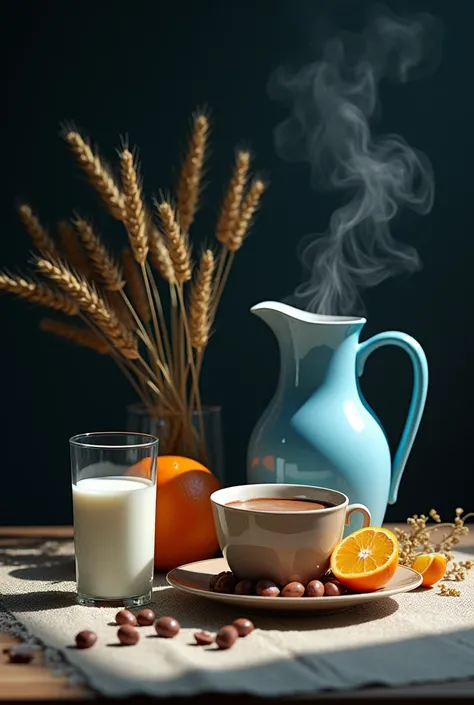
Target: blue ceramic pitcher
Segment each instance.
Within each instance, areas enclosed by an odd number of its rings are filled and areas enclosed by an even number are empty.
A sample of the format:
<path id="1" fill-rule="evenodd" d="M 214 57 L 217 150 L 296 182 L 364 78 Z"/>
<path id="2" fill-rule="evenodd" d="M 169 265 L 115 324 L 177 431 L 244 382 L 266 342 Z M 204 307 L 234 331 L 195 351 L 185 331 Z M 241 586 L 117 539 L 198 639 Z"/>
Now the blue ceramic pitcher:
<path id="1" fill-rule="evenodd" d="M 428 368 L 425 354 L 418 342 L 406 334 L 395 331 L 381 333 L 360 344 L 359 337 L 366 320 L 362 318 L 330 316 L 309 313 L 278 302 L 264 302 L 250 309 L 269 325 L 278 340 L 281 358 L 279 383 L 273 399 L 254 429 L 249 446 L 247 478 L 249 483 L 277 482 L 316 485 L 338 490 L 348 495 L 351 503 L 364 503 L 371 511 L 373 525 L 382 525 L 388 503 L 396 502 L 400 481 L 422 417 L 428 386 Z M 384 429 L 362 395 L 358 380 L 368 357 L 374 350 L 385 345 L 394 345 L 406 350 L 413 364 L 414 386 L 407 419 L 398 448 L 392 461 Z M 360 519 L 355 517 L 350 530 L 357 529 Z"/>

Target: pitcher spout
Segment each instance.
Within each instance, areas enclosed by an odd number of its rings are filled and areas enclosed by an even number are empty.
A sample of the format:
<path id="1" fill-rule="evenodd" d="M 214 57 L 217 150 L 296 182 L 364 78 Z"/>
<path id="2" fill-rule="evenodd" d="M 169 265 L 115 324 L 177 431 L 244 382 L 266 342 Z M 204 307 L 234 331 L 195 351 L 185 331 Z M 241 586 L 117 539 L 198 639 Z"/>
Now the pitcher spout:
<path id="1" fill-rule="evenodd" d="M 273 301 L 265 301 L 255 305 L 249 310 L 270 324 L 271 320 L 282 317 L 303 323 L 316 324 L 338 325 L 359 324 L 363 325 L 367 322 L 364 317 L 339 316 L 320 314 L 300 309 L 285 303 Z"/>
<path id="2" fill-rule="evenodd" d="M 329 375 L 336 374 L 339 380 L 348 380 L 346 384 L 355 385 L 355 359 L 360 331 L 365 323 L 365 318 L 322 315 L 299 309 L 288 304 L 274 301 L 265 301 L 252 307 L 251 312 L 259 316 L 270 328 L 278 341 L 281 361 L 280 370 L 280 385 L 287 389 L 298 390 L 299 396 L 308 397 Z"/>

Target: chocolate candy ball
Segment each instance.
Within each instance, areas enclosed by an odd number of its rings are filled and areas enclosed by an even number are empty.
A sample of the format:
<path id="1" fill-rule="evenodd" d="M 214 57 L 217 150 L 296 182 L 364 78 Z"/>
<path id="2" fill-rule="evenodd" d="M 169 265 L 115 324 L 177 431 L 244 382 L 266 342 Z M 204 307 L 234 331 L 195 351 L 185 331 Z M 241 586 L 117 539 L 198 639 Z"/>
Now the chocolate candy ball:
<path id="1" fill-rule="evenodd" d="M 254 583 L 249 580 L 242 580 L 237 582 L 234 588 L 234 593 L 241 595 L 249 595 L 253 594 L 254 590 Z"/>
<path id="2" fill-rule="evenodd" d="M 340 583 L 333 581 L 328 581 L 325 585 L 325 596 L 339 596 L 344 593 L 344 589 Z"/>
<path id="3" fill-rule="evenodd" d="M 334 575 L 330 570 L 321 577 L 321 580 L 324 584 L 329 581 L 337 581 L 337 580 Z"/>
<path id="4" fill-rule="evenodd" d="M 125 646 L 135 645 L 139 640 L 140 637 L 138 631 L 133 626 L 129 624 L 125 624 L 119 628 L 117 632 L 117 636 L 121 644 Z"/>
<path id="5" fill-rule="evenodd" d="M 231 648 L 238 638 L 239 636 L 238 632 L 235 626 L 231 625 L 228 625 L 221 628 L 218 632 L 215 640 L 218 648 L 222 650 Z"/>
<path id="6" fill-rule="evenodd" d="M 237 630 L 239 637 L 244 637 L 251 633 L 254 629 L 254 625 L 249 619 L 245 618 L 239 618 L 233 621 L 233 625 Z"/>
<path id="7" fill-rule="evenodd" d="M 214 638 L 210 632 L 203 630 L 202 631 L 196 632 L 194 635 L 195 640 L 198 645 L 209 645 L 213 643 L 214 642 Z"/>
<path id="8" fill-rule="evenodd" d="M 34 656 L 33 650 L 29 650 L 24 648 L 19 647 L 15 648 L 4 649 L 4 653 L 8 654 L 9 663 L 16 664 L 25 664 L 29 663 L 33 660 Z"/>
<path id="9" fill-rule="evenodd" d="M 137 615 L 136 620 L 140 626 L 151 626 L 154 622 L 156 618 L 155 614 L 152 609 L 145 608 L 140 611 Z"/>
<path id="10" fill-rule="evenodd" d="M 166 638 L 173 638 L 179 633 L 180 629 L 180 625 L 178 621 L 174 618 L 165 616 L 158 619 L 155 624 L 155 629 L 159 637 Z"/>
<path id="11" fill-rule="evenodd" d="M 293 597 L 302 597 L 305 591 L 305 587 L 299 582 L 293 581 L 284 586 L 282 590 L 281 595 L 283 597 L 289 598 Z"/>
<path id="12" fill-rule="evenodd" d="M 96 643 L 97 639 L 97 635 L 92 631 L 88 630 L 84 630 L 77 634 L 75 639 L 76 643 L 76 647 L 79 649 L 87 649 L 92 647 Z"/>
<path id="13" fill-rule="evenodd" d="M 220 578 L 225 575 L 231 575 L 232 577 L 232 573 L 228 571 L 221 571 L 221 572 L 211 577 L 209 584 L 210 591 L 214 591 L 216 583 L 219 579 Z"/>
<path id="14" fill-rule="evenodd" d="M 268 580 L 259 580 L 256 585 L 256 594 L 260 596 L 269 597 L 278 597 L 280 593 L 278 586 L 272 581 Z"/>
<path id="15" fill-rule="evenodd" d="M 214 592 L 219 593 L 233 593 L 236 582 L 235 576 L 231 573 L 226 573 L 218 578 L 214 585 Z"/>
<path id="16" fill-rule="evenodd" d="M 322 597 L 325 593 L 325 586 L 321 581 L 317 580 L 313 580 L 308 583 L 306 587 L 305 594 L 308 597 Z"/>
<path id="17" fill-rule="evenodd" d="M 130 611 L 125 609 L 118 612 L 115 617 L 115 620 L 118 625 L 123 625 L 128 624 L 134 626 L 137 624 L 137 619 L 135 615 Z"/>

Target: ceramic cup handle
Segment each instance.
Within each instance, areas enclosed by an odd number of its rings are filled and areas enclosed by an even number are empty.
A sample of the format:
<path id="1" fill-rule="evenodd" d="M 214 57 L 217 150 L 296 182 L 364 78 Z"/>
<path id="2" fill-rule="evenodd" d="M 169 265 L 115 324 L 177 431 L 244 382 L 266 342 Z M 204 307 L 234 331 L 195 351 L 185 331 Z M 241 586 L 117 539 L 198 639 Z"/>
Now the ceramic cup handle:
<path id="1" fill-rule="evenodd" d="M 371 516 L 370 512 L 366 506 L 362 504 L 355 503 L 348 505 L 346 511 L 345 524 L 347 527 L 350 523 L 350 518 L 354 512 L 360 512 L 363 516 L 363 527 L 367 527 L 371 525 Z"/>

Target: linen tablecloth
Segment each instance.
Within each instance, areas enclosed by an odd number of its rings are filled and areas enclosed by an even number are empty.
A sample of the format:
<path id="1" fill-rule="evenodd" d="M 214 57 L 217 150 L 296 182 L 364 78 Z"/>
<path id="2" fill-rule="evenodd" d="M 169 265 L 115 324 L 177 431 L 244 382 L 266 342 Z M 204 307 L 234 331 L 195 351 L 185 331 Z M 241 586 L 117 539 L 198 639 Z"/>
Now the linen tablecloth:
<path id="1" fill-rule="evenodd" d="M 328 689 L 342 690 L 376 684 L 396 686 L 404 684 L 474 678 L 474 574 L 459 585 L 462 597 L 441 597 L 436 589 L 420 590 L 360 606 L 332 615 L 273 616 L 265 613 L 242 614 L 233 608 L 181 593 L 167 585 L 163 575 L 156 575 L 153 608 L 158 615 L 172 615 L 180 621 L 182 628 L 176 639 L 158 639 L 151 628 L 140 628 L 140 643 L 133 647 L 118 647 L 114 621 L 115 609 L 81 607 L 74 603 L 74 568 L 72 541 L 32 539 L 20 546 L 0 547 L 0 591 L 3 607 L 0 617 L 0 629 L 20 634 L 27 639 L 37 639 L 47 646 L 49 659 L 55 661 L 59 670 L 67 671 L 72 679 L 82 679 L 98 692 L 107 696 L 122 696 L 140 693 L 159 696 L 193 695 L 204 692 L 247 693 L 262 696 L 284 696 L 313 693 Z M 193 632 L 202 629 L 212 631 L 240 616 L 249 616 L 257 628 L 228 651 L 194 646 Z M 91 629 L 99 635 L 98 643 L 91 650 L 79 651 L 74 648 L 74 637 L 81 629 Z M 459 560 L 474 558 L 470 547 L 470 553 L 458 553 Z"/>

